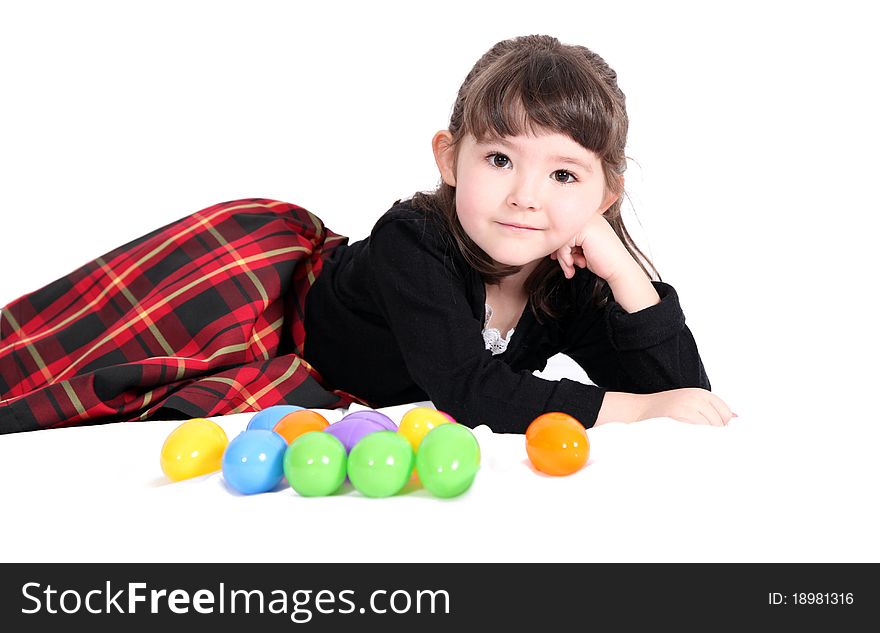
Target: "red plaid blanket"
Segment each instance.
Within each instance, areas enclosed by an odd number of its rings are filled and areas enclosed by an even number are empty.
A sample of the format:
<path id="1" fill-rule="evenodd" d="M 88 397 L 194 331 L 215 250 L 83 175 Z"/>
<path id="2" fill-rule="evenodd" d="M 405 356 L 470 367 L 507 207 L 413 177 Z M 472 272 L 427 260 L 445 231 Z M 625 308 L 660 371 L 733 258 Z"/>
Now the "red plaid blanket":
<path id="1" fill-rule="evenodd" d="M 101 256 L 64 277 L 5 306 L 0 313 L 0 433 L 75 425 L 154 419 L 182 419 L 251 411 L 285 403 L 317 408 L 347 407 L 353 401 L 370 406 L 355 396 L 327 387 L 318 373 L 301 357 L 304 340 L 303 309 L 306 293 L 321 272 L 324 257 L 349 239 L 327 229 L 318 217 L 298 205 L 267 199 L 244 199 L 217 204 L 169 224 Z"/>

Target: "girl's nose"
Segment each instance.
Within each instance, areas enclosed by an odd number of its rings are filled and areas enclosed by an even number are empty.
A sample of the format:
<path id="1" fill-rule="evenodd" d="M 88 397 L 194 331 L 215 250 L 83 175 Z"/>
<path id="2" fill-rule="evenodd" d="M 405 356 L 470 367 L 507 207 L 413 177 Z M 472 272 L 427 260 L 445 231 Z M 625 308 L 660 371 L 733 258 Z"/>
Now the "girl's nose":
<path id="1" fill-rule="evenodd" d="M 540 208 L 539 196 L 540 190 L 540 186 L 536 177 L 522 176 L 515 180 L 514 187 L 510 192 L 508 198 L 508 204 L 522 209 L 536 209 Z"/>

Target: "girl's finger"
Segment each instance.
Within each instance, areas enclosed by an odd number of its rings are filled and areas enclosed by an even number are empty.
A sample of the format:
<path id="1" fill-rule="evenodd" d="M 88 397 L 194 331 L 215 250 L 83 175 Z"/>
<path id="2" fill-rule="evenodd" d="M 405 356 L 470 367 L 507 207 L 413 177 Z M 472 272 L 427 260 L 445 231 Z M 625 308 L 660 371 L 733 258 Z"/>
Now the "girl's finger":
<path id="1" fill-rule="evenodd" d="M 713 426 L 724 426 L 723 420 L 717 411 L 712 407 L 710 406 L 704 409 L 700 409 L 700 413 L 707 419 L 709 424 Z"/>
<path id="2" fill-rule="evenodd" d="M 568 256 L 564 257 L 565 271 L 566 269 L 566 276 L 569 277 L 573 276 L 575 271 L 574 266 L 573 260 L 569 254 Z"/>
<path id="3" fill-rule="evenodd" d="M 719 398 L 713 394 L 710 394 L 709 402 L 714 409 L 721 421 L 722 425 L 726 425 L 732 417 L 732 413 L 725 403 Z"/>
<path id="4" fill-rule="evenodd" d="M 569 278 L 569 274 L 568 269 L 564 263 L 560 259 L 559 264 L 560 262 L 560 267 L 563 272 L 564 277 L 567 279 Z"/>
<path id="5" fill-rule="evenodd" d="M 551 258 L 559 263 L 560 267 L 563 272 L 563 274 L 567 279 L 568 277 L 567 269 L 565 263 L 560 251 L 556 251 L 551 254 Z"/>

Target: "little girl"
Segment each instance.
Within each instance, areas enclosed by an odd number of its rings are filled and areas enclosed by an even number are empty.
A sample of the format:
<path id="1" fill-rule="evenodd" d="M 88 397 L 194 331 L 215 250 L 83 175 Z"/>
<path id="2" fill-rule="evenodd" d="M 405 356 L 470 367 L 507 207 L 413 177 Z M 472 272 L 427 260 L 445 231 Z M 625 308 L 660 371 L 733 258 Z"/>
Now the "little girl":
<path id="1" fill-rule="evenodd" d="M 615 72 L 594 52 L 537 34 L 499 42 L 477 61 L 459 90 L 448 126 L 431 141 L 442 181 L 436 190 L 398 201 L 378 220 L 368 238 L 354 243 L 326 228 L 318 217 L 298 205 L 265 199 L 237 200 L 214 205 L 128 243 L 60 279 L 7 305 L 0 314 L 0 433 L 135 419 L 182 419 L 258 410 L 284 402 L 311 408 L 343 408 L 355 401 L 374 408 L 426 400 L 470 427 L 485 424 L 497 432 L 523 432 L 535 417 L 550 410 L 569 413 L 586 426 L 666 416 L 687 422 L 723 425 L 735 414 L 713 393 L 674 287 L 650 277 L 621 219 L 628 117 Z M 567 379 L 548 381 L 532 374 L 559 352 L 580 364 L 596 386 Z"/>

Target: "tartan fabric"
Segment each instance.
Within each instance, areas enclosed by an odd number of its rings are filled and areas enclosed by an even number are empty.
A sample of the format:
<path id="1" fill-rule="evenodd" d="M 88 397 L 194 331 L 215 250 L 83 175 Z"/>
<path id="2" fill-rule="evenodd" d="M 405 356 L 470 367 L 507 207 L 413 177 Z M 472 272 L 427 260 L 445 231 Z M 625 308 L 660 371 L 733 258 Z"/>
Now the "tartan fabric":
<path id="1" fill-rule="evenodd" d="M 109 422 L 200 417 L 259 410 L 275 404 L 295 404 L 309 408 L 337 408 L 364 401 L 351 394 L 330 388 L 301 355 L 306 334 L 303 326 L 305 297 L 331 251 L 349 240 L 327 229 L 318 217 L 298 205 L 254 197 L 210 206 L 121 246 L 57 280 L 6 305 L 0 313 L 0 433 Z"/>

